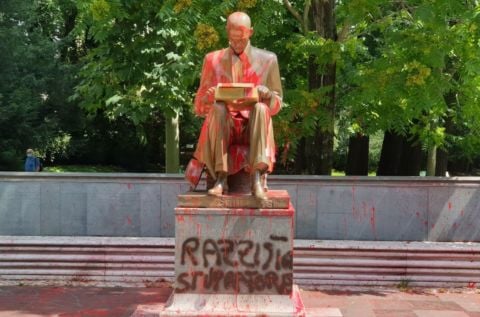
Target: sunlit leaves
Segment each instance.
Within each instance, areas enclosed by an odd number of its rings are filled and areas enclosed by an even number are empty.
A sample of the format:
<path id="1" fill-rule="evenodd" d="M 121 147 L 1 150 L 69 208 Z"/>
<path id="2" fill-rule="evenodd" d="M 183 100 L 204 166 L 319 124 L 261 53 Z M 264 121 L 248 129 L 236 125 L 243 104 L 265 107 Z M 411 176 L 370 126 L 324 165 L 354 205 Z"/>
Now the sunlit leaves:
<path id="1" fill-rule="evenodd" d="M 199 23 L 196 28 L 194 34 L 197 43 L 196 47 L 201 51 L 211 50 L 217 45 L 219 41 L 219 37 L 218 33 L 215 28 L 207 24 L 203 23 Z"/>
<path id="2" fill-rule="evenodd" d="M 125 1 L 84 0 L 78 5 L 88 26 L 93 29 L 97 47 L 91 50 L 81 73 L 84 81 L 76 88 L 83 107 L 91 111 L 104 109 L 113 116 L 128 116 L 136 123 L 141 123 L 158 110 L 167 111 L 184 107 L 191 95 L 188 86 L 189 82 L 184 79 L 191 73 L 193 65 L 190 61 L 189 42 L 189 30 L 175 13 L 173 6 L 159 6 L 158 1 L 129 2 Z M 191 1 L 182 1 L 176 8 L 177 13 L 186 9 L 191 5 Z"/>
<path id="3" fill-rule="evenodd" d="M 257 5 L 257 0 L 239 0 L 237 4 L 237 10 L 242 11 L 244 11 L 253 8 Z"/>
<path id="4" fill-rule="evenodd" d="M 471 99 L 461 92 L 467 87 L 471 87 L 471 81 L 478 75 L 473 75 L 478 70 L 476 46 L 479 36 L 469 30 L 475 28 L 471 7 L 459 1 L 414 1 L 394 3 L 377 1 L 382 13 L 359 28 L 352 26 L 353 35 L 360 30 L 359 37 L 364 39 L 363 46 L 367 48 L 370 55 L 364 55 L 361 60 L 346 60 L 348 73 L 342 73 L 342 79 L 347 81 L 349 91 L 339 101 L 344 105 L 353 119 L 361 117 L 362 129 L 369 134 L 377 130 L 392 129 L 398 132 L 416 134 L 424 144 L 442 145 L 446 139 L 445 130 L 443 126 L 446 116 L 453 117 L 461 116 L 463 109 L 467 109 Z M 446 104 L 445 96 L 456 93 L 461 103 L 456 105 Z M 471 77 L 462 75 L 463 71 L 472 72 Z"/>
<path id="5" fill-rule="evenodd" d="M 414 60 L 413 61 L 405 64 L 403 69 L 401 70 L 407 72 L 406 86 L 407 85 L 408 86 L 419 85 L 417 86 L 425 85 L 425 80 L 430 76 L 431 72 L 431 68 L 427 67 L 426 66 L 421 64 L 418 61 Z"/>
<path id="6" fill-rule="evenodd" d="M 113 115 L 129 115 L 138 123 L 156 111 L 165 112 L 191 108 L 191 98 L 196 89 L 203 55 L 207 52 L 226 46 L 225 21 L 227 14 L 242 8 L 251 15 L 255 32 L 251 44 L 277 53 L 281 69 L 286 106 L 275 119 L 275 131 L 278 145 L 293 143 L 300 137 L 311 135 L 334 120 L 340 120 L 349 131 L 369 134 L 388 129 L 403 133 L 415 133 L 424 144 L 443 144 L 459 142 L 473 149 L 479 143 L 472 140 L 480 135 L 479 97 L 480 77 L 480 11 L 476 1 L 426 0 L 397 1 L 379 0 L 342 0 L 336 2 L 337 38 L 326 39 L 313 33 L 303 33 L 298 23 L 284 7 L 282 1 L 229 0 L 214 2 L 203 0 L 128 1 L 82 0 L 77 3 L 80 13 L 78 19 L 97 45 L 87 57 L 81 74 L 83 81 L 77 88 L 77 94 L 84 107 L 93 111 L 104 109 Z M 328 102 L 328 91 L 324 89 L 309 92 L 307 68 L 310 56 L 314 57 L 321 74 L 328 65 L 335 64 L 337 69 L 336 102 L 337 111 L 335 119 L 321 108 Z M 444 127 L 447 116 L 463 129 L 464 136 L 452 135 Z M 292 0 L 294 7 L 300 12 L 305 2 Z M 455 102 L 445 99 L 446 95 L 455 95 Z"/>
<path id="7" fill-rule="evenodd" d="M 105 103 L 106 103 L 107 106 L 111 105 L 116 104 L 121 100 L 123 99 L 123 97 L 118 95 L 113 95 L 113 96 L 107 99 Z"/>
<path id="8" fill-rule="evenodd" d="M 107 18 L 108 18 L 110 11 L 110 4 L 105 0 L 95 0 L 91 3 L 90 10 L 94 21 L 101 21 Z"/>
<path id="9" fill-rule="evenodd" d="M 175 13 L 179 13 L 192 5 L 192 0 L 180 0 L 174 5 L 174 9 Z"/>

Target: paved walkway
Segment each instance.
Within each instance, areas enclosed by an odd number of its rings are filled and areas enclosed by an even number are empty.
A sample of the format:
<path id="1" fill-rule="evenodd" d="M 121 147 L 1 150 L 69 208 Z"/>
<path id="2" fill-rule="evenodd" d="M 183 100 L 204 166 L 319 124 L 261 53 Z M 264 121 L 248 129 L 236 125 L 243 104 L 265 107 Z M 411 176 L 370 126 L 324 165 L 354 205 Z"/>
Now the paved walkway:
<path id="1" fill-rule="evenodd" d="M 480 289 L 445 290 L 441 289 L 416 289 L 404 291 L 388 289 L 371 288 L 369 289 L 349 291 L 329 290 L 315 291 L 301 290 L 302 297 L 309 317 L 480 317 Z M 135 309 L 137 305 L 142 304 L 164 303 L 172 291 L 170 287 L 153 288 L 109 288 L 75 287 L 36 287 L 18 286 L 16 287 L 0 287 L 0 317 L 37 317 L 41 316 L 76 317 L 84 316 L 101 317 L 128 317 Z"/>

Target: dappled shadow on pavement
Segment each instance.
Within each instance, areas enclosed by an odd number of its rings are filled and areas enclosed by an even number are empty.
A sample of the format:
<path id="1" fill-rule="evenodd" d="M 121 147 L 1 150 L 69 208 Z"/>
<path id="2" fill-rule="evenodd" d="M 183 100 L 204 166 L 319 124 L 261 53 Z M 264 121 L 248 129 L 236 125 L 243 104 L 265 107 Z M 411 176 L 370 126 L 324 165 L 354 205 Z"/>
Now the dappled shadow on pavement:
<path id="1" fill-rule="evenodd" d="M 461 317 L 480 317 L 480 289 L 438 289 L 406 288 L 402 290 L 383 288 L 366 288 L 362 289 L 344 289 L 302 290 L 301 296 L 307 311 L 307 317 L 324 317 L 328 316 L 349 317 Z M 336 309 L 336 314 L 323 314 L 323 312 L 330 312 L 326 309 Z"/>

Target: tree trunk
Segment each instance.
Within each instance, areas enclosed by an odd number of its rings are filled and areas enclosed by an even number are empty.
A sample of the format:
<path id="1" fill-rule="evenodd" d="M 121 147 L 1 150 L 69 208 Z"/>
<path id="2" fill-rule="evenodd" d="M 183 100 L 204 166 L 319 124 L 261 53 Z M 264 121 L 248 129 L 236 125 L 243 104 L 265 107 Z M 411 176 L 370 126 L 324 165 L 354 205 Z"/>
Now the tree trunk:
<path id="1" fill-rule="evenodd" d="M 399 170 L 401 159 L 403 147 L 403 137 L 399 135 L 392 131 L 389 130 L 385 132 L 382 147 L 380 159 L 377 171 L 377 176 L 395 176 L 399 174 Z"/>
<path id="2" fill-rule="evenodd" d="M 435 176 L 446 176 L 448 161 L 448 153 L 446 150 L 442 149 L 437 149 L 436 157 L 436 161 Z"/>
<path id="3" fill-rule="evenodd" d="M 325 108 L 324 112 L 328 117 L 328 126 L 318 126 L 313 146 L 319 151 L 319 155 L 312 157 L 310 161 L 315 165 L 314 170 L 315 174 L 324 175 L 331 175 L 333 163 L 333 146 L 334 130 L 335 106 L 336 63 L 332 63 L 326 66 L 324 74 L 319 74 L 318 67 L 312 55 L 309 60 L 309 89 L 314 90 L 320 88 L 330 88 L 323 98 L 325 100 L 320 100 L 319 105 Z M 335 4 L 335 0 L 313 0 L 311 10 L 311 22 L 313 30 L 320 36 L 326 39 L 336 40 L 336 24 L 334 12 Z"/>
<path id="4" fill-rule="evenodd" d="M 315 174 L 317 169 L 314 165 L 320 164 L 324 149 L 321 146 L 322 133 L 321 131 L 323 127 L 318 125 L 316 131 L 314 135 L 303 138 L 304 144 L 304 153 L 305 157 L 304 164 L 304 169 L 307 174 Z M 318 66 L 313 55 L 309 57 L 308 64 L 308 87 L 310 91 L 317 89 L 321 87 L 321 77 L 318 71 Z"/>
<path id="5" fill-rule="evenodd" d="M 173 116 L 167 115 L 165 119 L 165 127 L 166 159 L 166 173 L 179 173 L 179 116 L 177 111 Z"/>
<path id="6" fill-rule="evenodd" d="M 317 166 L 319 163 L 323 154 L 322 150 L 320 150 L 320 142 L 319 138 L 316 132 L 314 136 L 309 136 L 304 138 L 305 142 L 304 152 L 305 158 L 305 162 L 304 171 L 308 174 L 316 174 Z"/>
<path id="7" fill-rule="evenodd" d="M 402 153 L 399 170 L 397 175 L 406 176 L 418 176 L 420 172 L 422 163 L 423 152 L 422 151 L 421 145 L 417 138 L 411 136 L 403 137 Z"/>
<path id="8" fill-rule="evenodd" d="M 328 92 L 319 98 L 318 107 L 324 107 L 323 111 L 317 111 L 328 117 L 327 120 L 317 121 L 317 129 L 315 135 L 300 139 L 304 143 L 299 145 L 297 149 L 297 159 L 305 158 L 296 164 L 296 171 L 299 172 L 299 168 L 302 167 L 301 172 L 308 171 L 306 172 L 324 175 L 331 175 L 333 163 L 333 148 L 335 109 L 336 64 L 333 62 L 324 67 L 325 71 L 321 75 L 319 72 L 319 66 L 315 60 L 315 55 L 312 54 L 309 58 L 308 63 L 308 81 L 309 91 L 313 91 L 321 88 Z M 289 1 L 284 1 L 286 7 L 299 22 L 305 35 L 310 31 L 314 31 L 318 36 L 326 39 L 337 40 L 335 11 L 335 0 L 309 0 L 302 15 L 293 8 Z M 322 122 L 330 122 L 326 125 L 319 125 Z M 299 155 L 305 155 L 300 158 Z"/>
<path id="9" fill-rule="evenodd" d="M 427 170 L 426 175 L 429 176 L 435 176 L 436 162 L 437 145 L 433 145 L 428 148 L 427 159 Z"/>
<path id="10" fill-rule="evenodd" d="M 369 148 L 369 137 L 365 135 L 357 134 L 349 138 L 349 145 L 348 150 L 346 171 L 346 175 L 361 175 L 368 176 Z"/>
<path id="11" fill-rule="evenodd" d="M 61 46 L 61 61 L 68 61 L 72 64 L 77 63 L 79 58 L 77 52 L 76 44 L 75 41 L 75 37 L 69 35 L 75 27 L 76 20 L 78 14 L 76 6 L 70 6 L 65 8 L 63 12 L 64 24 L 64 28 L 62 41 Z"/>
<path id="12" fill-rule="evenodd" d="M 294 168 L 296 174 L 302 174 L 305 172 L 306 168 L 306 157 L 305 152 L 306 138 L 302 137 L 297 144 L 295 157 Z"/>
<path id="13" fill-rule="evenodd" d="M 436 176 L 445 176 L 448 168 L 448 151 L 446 147 L 437 150 L 436 164 L 435 173 Z M 457 96 L 456 92 L 450 92 L 443 97 L 447 105 L 450 110 L 455 111 L 456 106 L 457 102 Z M 452 118 L 449 114 L 448 110 L 445 119 L 445 134 L 453 134 L 455 130 L 454 127 L 454 123 Z M 454 77 L 458 77 L 457 73 L 456 71 Z"/>

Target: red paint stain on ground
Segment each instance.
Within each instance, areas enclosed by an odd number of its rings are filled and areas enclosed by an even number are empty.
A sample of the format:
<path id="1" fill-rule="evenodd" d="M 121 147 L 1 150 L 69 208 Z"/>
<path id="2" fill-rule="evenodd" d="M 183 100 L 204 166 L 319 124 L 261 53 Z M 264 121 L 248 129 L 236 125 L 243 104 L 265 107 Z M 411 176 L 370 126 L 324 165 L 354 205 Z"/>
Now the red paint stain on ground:
<path id="1" fill-rule="evenodd" d="M 452 203 L 450 202 L 448 202 L 448 208 L 450 212 L 452 209 Z"/>
<path id="2" fill-rule="evenodd" d="M 131 216 L 127 216 L 127 221 L 129 225 L 132 225 L 132 221 L 130 217 Z"/>
<path id="3" fill-rule="evenodd" d="M 131 183 L 127 183 L 128 190 L 129 189 L 131 189 L 133 187 Z"/>
<path id="4" fill-rule="evenodd" d="M 111 316 L 111 311 L 110 311 L 106 309 L 93 309 L 89 310 L 82 310 L 74 314 L 74 315 L 66 313 L 65 314 L 63 313 L 58 316 L 60 317 L 80 317 L 85 316 L 98 317 Z"/>
<path id="5" fill-rule="evenodd" d="M 166 302 L 172 290 L 169 286 L 152 288 L 119 288 L 73 287 L 37 287 L 23 286 L 21 287 L 3 287 L 1 291 L 6 291 L 0 297 L 0 316 L 43 316 L 76 317 L 90 316 L 95 317 L 109 317 L 130 316 L 139 305 L 153 305 Z"/>

